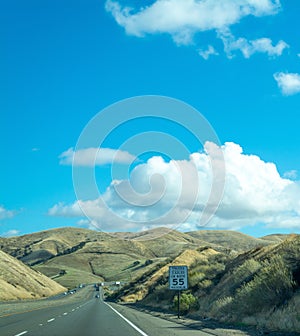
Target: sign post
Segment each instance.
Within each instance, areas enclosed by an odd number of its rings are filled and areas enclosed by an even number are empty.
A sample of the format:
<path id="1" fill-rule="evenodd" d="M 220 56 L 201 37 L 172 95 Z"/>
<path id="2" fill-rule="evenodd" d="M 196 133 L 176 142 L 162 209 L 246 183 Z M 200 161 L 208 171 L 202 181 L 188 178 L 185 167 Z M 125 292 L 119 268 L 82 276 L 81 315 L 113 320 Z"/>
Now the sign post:
<path id="1" fill-rule="evenodd" d="M 178 314 L 177 314 L 179 319 L 180 317 L 180 291 L 183 290 L 188 289 L 188 267 L 186 266 L 170 266 L 169 269 L 169 289 L 172 290 L 177 290 L 177 297 L 178 301 L 177 306 Z"/>

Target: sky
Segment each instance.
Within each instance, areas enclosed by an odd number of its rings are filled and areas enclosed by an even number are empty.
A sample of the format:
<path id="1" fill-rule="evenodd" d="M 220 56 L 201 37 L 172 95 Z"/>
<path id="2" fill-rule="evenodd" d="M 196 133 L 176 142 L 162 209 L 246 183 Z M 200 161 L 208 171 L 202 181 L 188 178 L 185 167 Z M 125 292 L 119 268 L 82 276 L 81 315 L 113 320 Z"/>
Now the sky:
<path id="1" fill-rule="evenodd" d="M 300 233 L 300 140 L 298 136 L 300 103 L 300 32 L 299 25 L 300 3 L 295 0 L 147 0 L 143 1 L 129 0 L 9 0 L 0 3 L 0 96 L 1 167 L 0 182 L 0 236 L 6 237 L 66 226 L 82 227 L 106 231 L 138 231 L 164 225 L 184 231 L 204 229 L 224 229 L 237 230 L 257 237 L 274 233 Z"/>

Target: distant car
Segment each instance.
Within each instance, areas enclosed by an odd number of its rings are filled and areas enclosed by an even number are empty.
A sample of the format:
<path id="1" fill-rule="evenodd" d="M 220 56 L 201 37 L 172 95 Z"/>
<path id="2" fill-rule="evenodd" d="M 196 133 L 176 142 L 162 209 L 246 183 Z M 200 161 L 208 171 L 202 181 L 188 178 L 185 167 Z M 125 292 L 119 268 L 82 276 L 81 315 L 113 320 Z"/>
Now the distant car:
<path id="1" fill-rule="evenodd" d="M 94 297 L 96 298 L 100 298 L 100 295 L 98 294 Z"/>
<path id="2" fill-rule="evenodd" d="M 69 293 L 65 292 L 64 291 L 64 295 L 67 295 Z"/>

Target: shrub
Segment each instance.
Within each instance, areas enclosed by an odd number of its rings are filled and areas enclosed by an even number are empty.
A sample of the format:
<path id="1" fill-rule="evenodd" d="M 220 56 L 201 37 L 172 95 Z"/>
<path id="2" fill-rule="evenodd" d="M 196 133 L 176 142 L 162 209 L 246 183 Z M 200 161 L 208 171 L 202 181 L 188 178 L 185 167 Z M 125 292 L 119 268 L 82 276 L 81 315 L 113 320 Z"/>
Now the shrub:
<path id="1" fill-rule="evenodd" d="M 276 256 L 269 260 L 262 263 L 262 269 L 254 276 L 253 280 L 243 285 L 237 292 L 235 299 L 235 304 L 239 310 L 244 313 L 255 313 L 266 308 L 278 307 L 291 297 L 293 292 L 294 283 L 291 272 L 284 262 L 281 256 Z"/>
<path id="2" fill-rule="evenodd" d="M 219 299 L 214 303 L 211 310 L 211 314 L 214 316 L 219 316 L 225 313 L 226 315 L 229 311 L 230 313 L 230 308 L 233 301 L 233 299 L 231 296 L 227 296 Z"/>
<path id="3" fill-rule="evenodd" d="M 192 287 L 196 286 L 201 281 L 205 278 L 205 274 L 200 272 L 194 272 L 191 274 L 189 274 L 189 285 Z"/>
<path id="4" fill-rule="evenodd" d="M 262 264 L 254 259 L 253 258 L 247 260 L 241 265 L 238 268 L 234 270 L 230 278 L 230 280 L 232 284 L 229 289 L 231 294 L 234 294 L 234 291 L 242 285 L 252 280 L 253 279 L 255 274 L 262 268 Z"/>
<path id="5" fill-rule="evenodd" d="M 147 266 L 153 263 L 153 260 L 149 259 L 147 260 L 146 260 L 144 265 Z"/>
<path id="6" fill-rule="evenodd" d="M 180 302 L 179 300 L 180 306 L 180 312 L 184 314 L 194 310 L 197 310 L 198 308 L 199 307 L 197 298 L 192 294 L 190 293 L 182 293 L 180 296 Z M 177 310 L 178 304 L 178 296 L 176 295 L 173 299 L 173 306 L 174 310 Z"/>

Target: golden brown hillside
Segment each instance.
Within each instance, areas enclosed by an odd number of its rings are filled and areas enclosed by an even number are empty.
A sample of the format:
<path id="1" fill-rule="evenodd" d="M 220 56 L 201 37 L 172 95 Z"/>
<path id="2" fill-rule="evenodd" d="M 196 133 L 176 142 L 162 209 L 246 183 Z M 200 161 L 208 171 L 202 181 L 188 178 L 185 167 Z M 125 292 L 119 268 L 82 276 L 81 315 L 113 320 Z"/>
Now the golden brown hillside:
<path id="1" fill-rule="evenodd" d="M 55 276 L 55 280 L 65 287 L 72 288 L 82 283 L 93 283 L 105 280 L 130 282 L 140 277 L 147 272 L 152 272 L 159 264 L 167 262 L 167 258 L 175 258 L 186 250 L 195 250 L 201 247 L 209 247 L 227 254 L 234 253 L 238 250 L 244 251 L 251 247 L 269 244 L 273 244 L 272 239 L 263 241 L 246 235 L 225 231 L 216 231 L 216 237 L 212 236 L 214 231 L 202 231 L 191 233 L 184 233 L 163 227 L 134 233 L 109 233 L 98 232 L 86 229 L 72 228 L 64 228 L 49 230 L 12 238 L 0 238 L 0 248 L 5 252 L 32 266 L 50 278 Z"/>
<path id="2" fill-rule="evenodd" d="M 66 289 L 54 281 L 48 278 L 44 275 L 34 270 L 11 256 L 0 250 L 0 300 L 10 300 L 29 299 L 33 299 L 51 296 L 64 291 Z"/>
<path id="3" fill-rule="evenodd" d="M 295 332 L 300 332 L 300 235 L 287 235 L 286 239 L 276 244 L 265 246 L 259 246 L 239 254 L 227 254 L 208 247 L 202 247 L 191 251 L 187 250 L 176 258 L 169 261 L 153 271 L 146 274 L 122 289 L 118 292 L 112 294 L 109 298 L 124 301 L 137 301 L 141 304 L 150 307 L 171 310 L 176 308 L 176 292 L 168 290 L 168 266 L 172 264 L 184 264 L 189 266 L 189 289 L 182 293 L 182 314 L 187 313 L 201 317 L 207 317 L 229 323 L 240 323 L 252 325 L 272 331 Z"/>
<path id="4" fill-rule="evenodd" d="M 55 229 L 43 231 L 25 235 L 8 238 L 2 238 L 0 241 L 0 248 L 5 252 L 21 260 L 27 264 L 32 265 L 40 263 L 59 255 L 72 253 L 82 248 L 86 243 L 96 241 L 107 240 L 111 238 L 108 234 L 85 229 L 69 228 L 58 228 L 60 229 Z"/>
<path id="5" fill-rule="evenodd" d="M 194 231 L 186 233 L 194 238 L 199 239 L 205 242 L 221 246 L 225 248 L 239 252 L 249 250 L 255 247 L 260 246 L 264 246 L 275 243 L 279 242 L 279 241 L 276 235 L 270 236 L 266 239 L 262 238 L 257 238 L 244 234 L 240 232 L 227 230 L 201 230 L 197 231 Z"/>
<path id="6" fill-rule="evenodd" d="M 187 265 L 191 270 L 196 265 L 204 263 L 204 264 L 208 264 L 215 260 L 213 267 L 217 265 L 216 259 L 227 259 L 228 257 L 208 247 L 203 247 L 205 248 L 193 249 L 194 250 L 187 249 L 174 258 L 170 258 L 159 264 L 154 268 L 133 281 L 123 288 L 118 292 L 112 294 L 111 298 L 115 300 L 120 300 L 124 302 L 134 302 L 141 301 L 145 303 L 149 303 L 153 306 L 158 306 L 162 308 L 163 306 L 168 307 L 169 303 L 168 302 L 174 293 L 168 290 L 168 271 L 170 265 Z M 195 281 L 191 272 L 190 276 L 190 280 Z M 224 270 L 225 267 L 222 263 L 221 270 Z"/>

